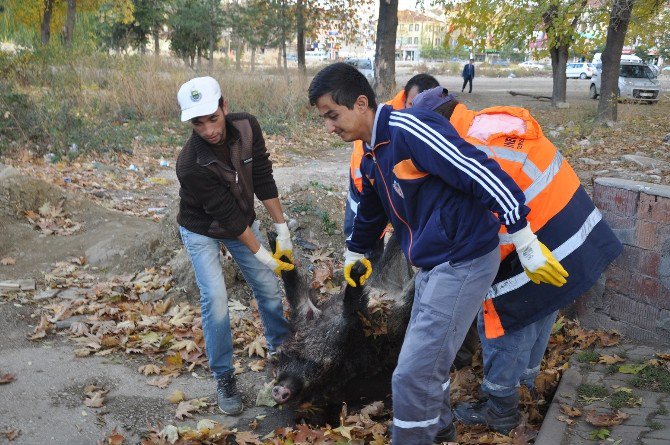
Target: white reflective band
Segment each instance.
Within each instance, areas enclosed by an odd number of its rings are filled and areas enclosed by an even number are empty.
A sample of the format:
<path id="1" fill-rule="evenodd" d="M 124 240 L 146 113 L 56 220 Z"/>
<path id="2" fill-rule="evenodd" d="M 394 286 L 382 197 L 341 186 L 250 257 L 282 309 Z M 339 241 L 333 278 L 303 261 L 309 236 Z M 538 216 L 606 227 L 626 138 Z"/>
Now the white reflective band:
<path id="1" fill-rule="evenodd" d="M 602 214 L 598 209 L 594 208 L 577 232 L 575 233 L 557 248 L 551 252 L 559 262 L 576 250 L 582 245 L 595 226 L 602 220 Z M 485 299 L 492 299 L 517 289 L 524 285 L 530 281 L 525 271 L 508 279 L 495 284 L 490 288 Z"/>
<path id="2" fill-rule="evenodd" d="M 442 390 L 445 391 L 449 388 L 450 384 L 450 379 L 449 379 L 444 383 L 442 385 Z"/>
<path id="3" fill-rule="evenodd" d="M 361 178 L 362 178 L 362 174 L 360 168 L 359 170 L 358 168 L 354 170 L 354 176 L 356 179 Z"/>
<path id="4" fill-rule="evenodd" d="M 490 157 L 494 157 L 522 164 L 522 170 L 533 182 L 542 175 L 542 171 L 533 163 L 528 159 L 526 154 L 523 152 L 516 151 L 496 146 L 490 147 L 483 145 L 475 145 L 478 149 L 486 154 Z"/>
<path id="5" fill-rule="evenodd" d="M 506 391 L 513 388 L 505 386 L 504 386 L 493 383 L 484 378 L 482 382 L 482 387 L 491 390 L 492 392 L 505 391 Z"/>
<path id="6" fill-rule="evenodd" d="M 439 416 L 433 419 L 422 421 L 406 421 L 400 420 L 394 417 L 393 420 L 393 424 L 398 427 L 403 429 L 416 428 L 424 428 L 436 424 L 439 420 Z"/>
<path id="7" fill-rule="evenodd" d="M 552 181 L 559 171 L 563 161 L 563 156 L 557 151 L 555 156 L 551 163 L 543 173 L 541 176 L 534 180 L 532 184 L 528 187 L 524 193 L 526 197 L 526 205 L 530 202 L 545 189 L 548 185 Z"/>
<path id="8" fill-rule="evenodd" d="M 348 203 L 351 210 L 352 210 L 355 215 L 357 214 L 357 210 L 359 203 L 355 201 L 351 193 L 352 192 L 349 192 L 348 197 Z"/>

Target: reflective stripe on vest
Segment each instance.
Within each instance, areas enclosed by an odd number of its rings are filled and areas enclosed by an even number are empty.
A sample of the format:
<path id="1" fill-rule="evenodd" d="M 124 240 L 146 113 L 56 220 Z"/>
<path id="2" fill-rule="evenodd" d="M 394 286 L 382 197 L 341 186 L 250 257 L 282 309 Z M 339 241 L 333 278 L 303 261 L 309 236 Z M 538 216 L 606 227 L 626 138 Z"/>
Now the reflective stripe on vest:
<path id="1" fill-rule="evenodd" d="M 526 153 L 512 150 L 501 147 L 490 147 L 483 145 L 476 145 L 477 148 L 492 158 L 498 158 L 522 164 L 522 170 L 533 182 L 524 192 L 527 204 L 532 200 L 549 185 L 560 169 L 563 161 L 563 157 L 557 149 L 555 155 L 552 161 L 545 171 L 543 172 L 529 159 Z"/>
<path id="2" fill-rule="evenodd" d="M 559 262 L 576 250 L 582 245 L 595 226 L 602 220 L 602 213 L 595 207 L 594 209 L 581 226 L 579 230 L 554 250 L 552 252 L 554 256 Z M 495 298 L 517 289 L 524 285 L 530 281 L 525 271 L 510 278 L 495 284 L 490 288 L 486 296 L 487 300 Z"/>

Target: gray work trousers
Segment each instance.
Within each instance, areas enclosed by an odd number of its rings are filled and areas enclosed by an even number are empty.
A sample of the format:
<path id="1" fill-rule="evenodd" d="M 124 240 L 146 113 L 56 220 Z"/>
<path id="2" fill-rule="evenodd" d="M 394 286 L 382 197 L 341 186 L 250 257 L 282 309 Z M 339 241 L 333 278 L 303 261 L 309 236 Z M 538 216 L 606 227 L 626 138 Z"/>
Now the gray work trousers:
<path id="1" fill-rule="evenodd" d="M 411 316 L 397 364 L 392 377 L 393 417 L 392 445 L 431 445 L 438 431 L 450 425 L 453 419 L 449 396 L 449 372 L 453 361 L 496 275 L 500 260 L 499 247 L 490 252 L 476 259 L 454 263 L 449 262 L 441 264 L 429 270 L 422 270 L 417 274 L 415 295 Z"/>

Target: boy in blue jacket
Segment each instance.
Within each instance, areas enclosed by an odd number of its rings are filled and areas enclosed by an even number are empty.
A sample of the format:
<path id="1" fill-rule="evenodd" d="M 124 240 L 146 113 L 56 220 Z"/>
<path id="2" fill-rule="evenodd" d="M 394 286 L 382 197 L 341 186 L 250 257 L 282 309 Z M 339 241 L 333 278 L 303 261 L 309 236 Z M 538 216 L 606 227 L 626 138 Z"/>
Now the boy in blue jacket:
<path id="1" fill-rule="evenodd" d="M 375 95 L 365 77 L 354 68 L 343 63 L 336 63 L 321 70 L 311 82 L 308 93 L 310 102 L 324 119 L 327 131 L 338 134 L 344 141 L 363 140 L 365 153 L 361 165 L 363 192 L 345 254 L 345 278 L 350 286 L 358 285 L 351 277 L 352 266 L 359 261 L 367 268 L 360 284 L 372 273 L 371 264 L 365 257 L 390 219 L 402 249 L 412 264 L 420 268 L 416 278 L 416 290 L 411 316 L 392 381 L 393 401 L 393 444 L 416 445 L 455 440 L 456 434 L 449 402 L 449 371 L 455 356 L 497 272 L 500 259 L 498 232 L 501 223 L 506 225 L 524 268 L 534 282 L 545 282 L 559 286 L 566 282 L 567 273 L 544 245 L 540 243 L 527 225 L 524 195 L 509 176 L 492 160 L 460 137 L 448 121 L 432 111 L 418 109 L 394 110 L 389 106 L 376 104 Z"/>

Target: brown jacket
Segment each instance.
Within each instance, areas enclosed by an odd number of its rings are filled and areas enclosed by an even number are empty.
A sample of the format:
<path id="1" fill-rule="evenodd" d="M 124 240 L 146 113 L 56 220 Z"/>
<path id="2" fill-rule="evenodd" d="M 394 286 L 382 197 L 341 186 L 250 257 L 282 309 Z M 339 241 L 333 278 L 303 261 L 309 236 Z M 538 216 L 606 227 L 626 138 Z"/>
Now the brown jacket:
<path id="1" fill-rule="evenodd" d="M 272 173 L 272 166 L 269 158 L 260 126 L 255 117 L 247 113 L 234 113 L 226 116 L 226 140 L 222 146 L 213 146 L 193 132 L 178 157 L 176 168 L 177 176 L 180 183 L 180 208 L 177 218 L 178 224 L 190 231 L 215 238 L 236 238 L 253 222 L 256 216 L 254 210 L 254 193 L 260 201 L 278 197 L 277 189 Z M 226 156 L 217 156 L 216 150 L 227 150 Z M 230 163 L 223 162 L 222 158 L 230 159 Z"/>

